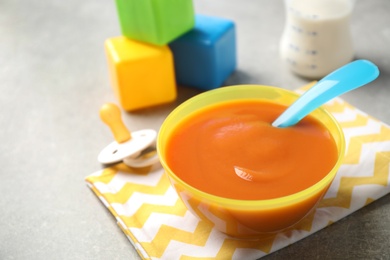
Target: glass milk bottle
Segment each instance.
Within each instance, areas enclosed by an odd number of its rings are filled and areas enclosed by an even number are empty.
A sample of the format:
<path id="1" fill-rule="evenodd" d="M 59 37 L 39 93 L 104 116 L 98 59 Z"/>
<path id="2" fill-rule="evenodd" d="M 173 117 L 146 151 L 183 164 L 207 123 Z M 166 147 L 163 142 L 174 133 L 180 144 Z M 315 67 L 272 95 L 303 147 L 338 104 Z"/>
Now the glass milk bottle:
<path id="1" fill-rule="evenodd" d="M 314 79 L 318 79 L 347 63 L 353 59 L 354 53 L 350 30 L 350 19 L 353 7 L 353 0 L 285 0 L 286 12 L 286 22 L 280 45 L 280 54 L 283 60 L 292 71 L 301 76 Z"/>

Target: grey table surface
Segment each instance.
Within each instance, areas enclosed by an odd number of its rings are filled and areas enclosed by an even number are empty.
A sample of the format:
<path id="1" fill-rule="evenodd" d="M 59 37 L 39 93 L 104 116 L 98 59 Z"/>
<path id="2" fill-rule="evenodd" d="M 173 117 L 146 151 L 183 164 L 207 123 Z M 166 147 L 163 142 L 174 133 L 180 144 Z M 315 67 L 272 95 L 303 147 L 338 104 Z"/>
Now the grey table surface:
<path id="1" fill-rule="evenodd" d="M 111 133 L 98 117 L 99 107 L 106 102 L 117 102 L 109 83 L 107 66 L 103 45 L 105 39 L 121 35 L 114 1 L 92 0 L 77 1 L 73 0 L 0 0 L 0 204 L 0 259 L 139 259 L 137 254 L 110 214 L 84 182 L 86 176 L 102 168 L 96 159 L 98 152 L 112 140 Z M 261 84 L 278 86 L 294 90 L 309 81 L 293 74 L 282 65 L 278 52 L 278 46 L 285 20 L 283 1 L 269 0 L 194 0 L 195 12 L 203 14 L 224 17 L 234 20 L 237 26 L 238 68 L 223 85 L 246 84 Z M 390 259 L 390 194 L 313 235 L 266 257 L 263 259 Z M 357 0 L 351 26 L 357 58 L 369 59 L 376 63 L 381 71 L 380 77 L 369 85 L 344 95 L 345 100 L 386 123 L 390 124 L 390 0 Z M 151 128 L 158 130 L 166 115 L 181 102 L 198 93 L 195 89 L 178 86 L 179 98 L 173 103 L 123 115 L 125 123 L 132 130 Z"/>

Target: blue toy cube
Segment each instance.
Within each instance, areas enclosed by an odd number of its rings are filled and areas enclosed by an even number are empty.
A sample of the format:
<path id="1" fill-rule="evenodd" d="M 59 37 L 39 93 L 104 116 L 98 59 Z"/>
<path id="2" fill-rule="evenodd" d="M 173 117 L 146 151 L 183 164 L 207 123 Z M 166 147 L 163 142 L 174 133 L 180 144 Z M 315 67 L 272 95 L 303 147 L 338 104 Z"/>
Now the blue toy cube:
<path id="1" fill-rule="evenodd" d="M 193 87 L 203 90 L 208 90 L 220 87 L 223 83 L 236 68 L 236 41 L 235 24 L 231 21 L 226 19 L 201 15 L 195 15 L 195 27 L 190 31 L 169 44 L 174 56 L 176 78 L 177 84 Z"/>

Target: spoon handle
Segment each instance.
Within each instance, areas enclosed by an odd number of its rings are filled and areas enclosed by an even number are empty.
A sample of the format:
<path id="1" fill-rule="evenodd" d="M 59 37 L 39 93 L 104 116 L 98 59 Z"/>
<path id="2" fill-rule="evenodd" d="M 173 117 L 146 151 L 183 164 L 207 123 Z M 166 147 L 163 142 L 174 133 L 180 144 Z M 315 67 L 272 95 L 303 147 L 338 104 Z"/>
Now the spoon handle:
<path id="1" fill-rule="evenodd" d="M 378 77 L 379 71 L 376 65 L 369 61 L 365 60 L 356 60 L 338 69 L 324 77 L 315 85 L 307 91 L 281 114 L 272 124 L 275 127 L 286 127 L 294 125 L 300 121 L 301 119 L 320 106 L 333 98 L 364 85 L 372 81 Z"/>

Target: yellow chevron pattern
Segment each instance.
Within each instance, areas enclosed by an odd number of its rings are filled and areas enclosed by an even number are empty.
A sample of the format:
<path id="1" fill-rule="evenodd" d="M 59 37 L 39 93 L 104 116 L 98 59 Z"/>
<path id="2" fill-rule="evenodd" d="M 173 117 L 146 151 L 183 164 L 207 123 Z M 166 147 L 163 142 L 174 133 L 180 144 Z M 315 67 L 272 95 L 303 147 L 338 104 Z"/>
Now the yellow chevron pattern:
<path id="1" fill-rule="evenodd" d="M 161 167 L 152 167 L 141 169 L 132 169 L 123 164 L 115 165 L 95 173 L 86 178 L 88 185 L 115 217 L 120 227 L 135 247 L 142 259 L 254 259 L 259 258 L 304 238 L 350 214 L 390 192 L 389 164 L 390 160 L 390 127 L 366 114 L 341 99 L 337 98 L 324 106 L 338 119 L 345 133 L 347 144 L 345 160 L 329 190 L 317 209 L 295 226 L 281 233 L 264 236 L 260 239 L 242 240 L 229 237 L 219 232 L 210 224 L 199 220 L 189 212 L 173 190 Z M 203 214 L 200 207 L 196 214 Z M 301 89 L 310 87 L 313 83 Z M 186 203 L 197 203 L 189 201 Z"/>

